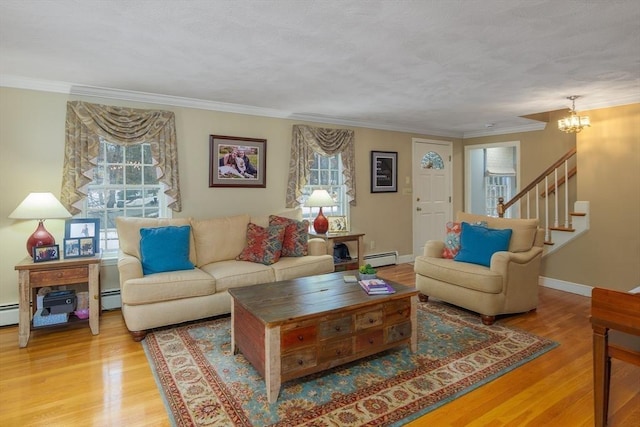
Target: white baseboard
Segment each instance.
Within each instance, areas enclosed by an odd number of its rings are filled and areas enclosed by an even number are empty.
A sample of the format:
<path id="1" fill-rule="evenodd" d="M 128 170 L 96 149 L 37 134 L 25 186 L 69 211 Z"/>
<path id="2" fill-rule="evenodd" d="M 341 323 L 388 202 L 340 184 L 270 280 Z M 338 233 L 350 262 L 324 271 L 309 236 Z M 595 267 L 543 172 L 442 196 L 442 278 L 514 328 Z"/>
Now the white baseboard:
<path id="1" fill-rule="evenodd" d="M 18 325 L 19 320 L 19 308 L 18 304 L 7 304 L 0 307 L 0 326 Z M 108 290 L 101 293 L 102 310 L 108 310 L 117 309 L 121 307 L 120 289 L 116 289 L 114 290 Z"/>
<path id="2" fill-rule="evenodd" d="M 399 255 L 397 263 L 399 264 L 406 263 L 410 263 L 414 262 L 415 258 L 413 255 Z"/>
<path id="3" fill-rule="evenodd" d="M 593 288 L 592 286 L 584 285 L 546 277 L 540 276 L 539 279 L 539 284 L 542 286 L 588 297 L 591 297 L 591 295 Z"/>

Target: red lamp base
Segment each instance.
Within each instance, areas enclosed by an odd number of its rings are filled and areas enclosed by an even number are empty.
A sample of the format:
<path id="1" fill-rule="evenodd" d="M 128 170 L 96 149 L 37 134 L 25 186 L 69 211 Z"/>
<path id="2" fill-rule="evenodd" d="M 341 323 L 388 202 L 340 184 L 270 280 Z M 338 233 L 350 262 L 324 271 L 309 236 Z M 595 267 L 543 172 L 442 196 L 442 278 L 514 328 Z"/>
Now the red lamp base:
<path id="1" fill-rule="evenodd" d="M 314 221 L 314 230 L 315 232 L 320 234 L 324 234 L 327 232 L 328 228 L 328 222 L 327 218 L 323 215 L 322 208 L 323 207 L 321 207 L 318 215 Z"/>
<path id="2" fill-rule="evenodd" d="M 55 244 L 55 240 L 54 236 L 49 233 L 45 228 L 42 220 L 40 220 L 37 228 L 33 234 L 29 238 L 26 245 L 29 256 L 33 256 L 33 247 L 51 245 Z"/>

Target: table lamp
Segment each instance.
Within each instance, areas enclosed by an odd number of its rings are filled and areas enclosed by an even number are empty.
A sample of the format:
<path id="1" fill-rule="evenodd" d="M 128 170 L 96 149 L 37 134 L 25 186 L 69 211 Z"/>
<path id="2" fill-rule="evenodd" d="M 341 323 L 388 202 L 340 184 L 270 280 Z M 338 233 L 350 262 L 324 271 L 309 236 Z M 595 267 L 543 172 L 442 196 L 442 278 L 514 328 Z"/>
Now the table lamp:
<path id="1" fill-rule="evenodd" d="M 38 226 L 34 233 L 28 239 L 26 245 L 29 255 L 33 256 L 32 247 L 51 245 L 55 244 L 55 238 L 45 228 L 43 223 L 45 219 L 60 219 L 69 218 L 72 216 L 52 193 L 30 193 L 14 211 L 9 216 L 9 218 L 16 219 L 35 219 L 39 220 Z"/>
<path id="2" fill-rule="evenodd" d="M 320 207 L 319 212 L 313 224 L 315 232 L 321 234 L 325 234 L 328 229 L 328 220 L 323 214 L 322 208 L 325 207 L 335 206 L 335 202 L 330 195 L 326 190 L 314 190 L 307 200 L 304 206 L 311 207 Z"/>

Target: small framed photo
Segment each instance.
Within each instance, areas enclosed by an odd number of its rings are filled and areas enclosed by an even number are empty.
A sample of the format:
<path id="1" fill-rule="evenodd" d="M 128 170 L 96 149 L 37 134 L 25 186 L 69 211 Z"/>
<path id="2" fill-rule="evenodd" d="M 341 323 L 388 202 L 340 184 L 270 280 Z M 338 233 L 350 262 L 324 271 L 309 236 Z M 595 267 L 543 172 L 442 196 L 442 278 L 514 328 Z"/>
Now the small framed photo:
<path id="1" fill-rule="evenodd" d="M 371 151 L 371 193 L 393 192 L 397 192 L 397 152 L 375 151 Z"/>
<path id="2" fill-rule="evenodd" d="M 33 254 L 32 254 L 34 262 L 40 262 L 51 261 L 60 259 L 59 245 L 47 245 L 43 246 L 39 246 L 33 247 Z"/>
<path id="3" fill-rule="evenodd" d="M 216 135 L 210 135 L 210 154 L 209 187 L 243 187 L 266 188 L 266 139 L 261 139 Z"/>
<path id="4" fill-rule="evenodd" d="M 328 216 L 327 218 L 329 226 L 328 231 L 329 233 L 333 233 L 348 232 L 349 230 L 347 216 Z"/>
<path id="5" fill-rule="evenodd" d="M 71 219 L 67 219 L 65 223 L 65 239 L 82 239 L 91 238 L 93 241 L 92 247 L 94 251 L 93 255 L 99 252 L 100 221 L 98 218 L 73 218 Z"/>
<path id="6" fill-rule="evenodd" d="M 74 239 L 64 239 L 64 258 L 71 258 L 80 257 L 80 239 L 72 238 Z"/>
<path id="7" fill-rule="evenodd" d="M 96 248 L 95 246 L 94 239 L 90 238 L 80 238 L 79 240 L 80 254 L 79 256 L 83 257 L 94 256 L 96 252 Z"/>

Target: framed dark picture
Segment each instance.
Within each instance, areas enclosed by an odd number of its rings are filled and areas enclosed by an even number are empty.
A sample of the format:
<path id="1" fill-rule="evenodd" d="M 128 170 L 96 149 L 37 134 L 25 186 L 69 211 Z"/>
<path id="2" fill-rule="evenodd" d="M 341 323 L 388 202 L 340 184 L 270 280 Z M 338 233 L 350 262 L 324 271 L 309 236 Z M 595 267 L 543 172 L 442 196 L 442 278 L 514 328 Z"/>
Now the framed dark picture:
<path id="1" fill-rule="evenodd" d="M 34 262 L 40 262 L 51 261 L 60 259 L 59 245 L 46 245 L 42 246 L 37 246 L 33 247 L 33 254 L 32 254 Z"/>
<path id="2" fill-rule="evenodd" d="M 90 238 L 94 241 L 92 245 L 94 252 L 92 255 L 99 252 L 100 220 L 98 218 L 74 218 L 70 219 L 67 219 L 65 223 L 65 239 L 83 239 Z"/>
<path id="3" fill-rule="evenodd" d="M 80 254 L 81 257 L 86 257 L 95 255 L 95 249 L 96 249 L 93 238 L 80 238 L 79 240 Z"/>
<path id="4" fill-rule="evenodd" d="M 266 188 L 266 139 L 261 139 L 216 135 L 210 135 L 210 156 L 209 187 L 243 187 Z"/>
<path id="5" fill-rule="evenodd" d="M 397 192 L 397 152 L 377 151 L 371 151 L 371 193 L 393 192 Z"/>

